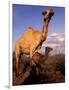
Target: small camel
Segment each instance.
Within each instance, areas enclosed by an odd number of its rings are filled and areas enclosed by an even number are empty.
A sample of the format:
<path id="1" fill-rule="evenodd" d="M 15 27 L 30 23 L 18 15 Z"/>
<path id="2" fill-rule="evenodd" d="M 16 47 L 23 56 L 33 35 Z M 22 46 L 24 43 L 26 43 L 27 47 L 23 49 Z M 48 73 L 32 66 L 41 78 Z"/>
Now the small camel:
<path id="1" fill-rule="evenodd" d="M 45 54 L 41 54 L 38 52 L 35 53 L 32 57 L 32 58 L 34 62 L 39 64 L 40 61 L 41 63 L 45 61 L 46 61 L 49 56 L 49 53 L 54 49 L 50 47 L 45 47 Z"/>
<path id="2" fill-rule="evenodd" d="M 49 52 L 50 52 L 54 49 L 50 47 L 46 47 L 45 50 L 45 56 L 48 57 L 49 56 Z"/>
<path id="3" fill-rule="evenodd" d="M 18 65 L 20 54 L 20 53 L 25 54 L 29 54 L 30 56 L 30 62 L 33 63 L 34 63 L 32 59 L 32 56 L 36 53 L 34 52 L 38 52 L 41 48 L 42 44 L 46 39 L 48 34 L 48 26 L 52 16 L 54 15 L 54 13 L 52 9 L 49 9 L 49 10 L 42 12 L 43 16 L 44 16 L 44 20 L 42 32 L 41 32 L 37 30 L 32 29 L 34 28 L 29 27 L 23 34 L 20 39 L 16 42 L 15 46 L 15 50 L 16 64 L 16 70 L 18 70 Z"/>

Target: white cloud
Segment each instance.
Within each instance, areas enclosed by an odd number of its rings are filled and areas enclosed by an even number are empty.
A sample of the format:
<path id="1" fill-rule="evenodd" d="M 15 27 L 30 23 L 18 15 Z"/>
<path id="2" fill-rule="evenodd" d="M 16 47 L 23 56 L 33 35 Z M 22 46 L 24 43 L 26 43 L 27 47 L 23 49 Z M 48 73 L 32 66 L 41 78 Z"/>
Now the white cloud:
<path id="1" fill-rule="evenodd" d="M 51 35 L 47 37 L 47 39 L 43 44 L 42 46 L 44 47 L 49 46 L 53 48 L 53 53 L 59 52 L 57 53 L 61 52 L 59 53 L 65 53 L 65 34 L 63 33 L 54 33 L 52 34 Z"/>

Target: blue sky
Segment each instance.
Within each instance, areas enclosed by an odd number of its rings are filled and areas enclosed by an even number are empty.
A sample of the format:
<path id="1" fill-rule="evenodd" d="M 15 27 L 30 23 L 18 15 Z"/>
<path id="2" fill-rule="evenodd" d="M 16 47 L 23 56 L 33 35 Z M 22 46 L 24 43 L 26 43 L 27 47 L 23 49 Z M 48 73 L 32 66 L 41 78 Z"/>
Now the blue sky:
<path id="1" fill-rule="evenodd" d="M 48 35 L 52 34 L 53 33 L 64 33 L 65 31 L 65 8 L 63 7 L 56 7 L 46 6 L 42 6 L 28 5 L 14 4 L 13 5 L 13 18 L 12 16 L 13 20 L 13 26 L 12 24 L 13 28 L 13 44 L 15 44 L 15 43 L 26 29 L 29 27 L 32 27 L 34 29 L 38 29 L 40 32 L 42 30 L 43 24 L 43 20 L 42 11 L 46 10 L 50 8 L 52 8 L 53 9 L 55 13 L 50 22 L 49 26 L 49 30 Z"/>

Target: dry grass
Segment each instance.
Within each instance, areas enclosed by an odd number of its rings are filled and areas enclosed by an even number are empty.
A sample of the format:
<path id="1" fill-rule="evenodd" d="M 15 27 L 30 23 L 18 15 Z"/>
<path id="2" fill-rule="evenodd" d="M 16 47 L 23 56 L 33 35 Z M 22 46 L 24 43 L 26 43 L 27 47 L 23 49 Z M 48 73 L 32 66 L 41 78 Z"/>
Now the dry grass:
<path id="1" fill-rule="evenodd" d="M 15 58 L 13 58 L 13 62 L 14 60 L 13 65 L 13 85 L 23 85 L 36 84 L 51 83 L 60 83 L 65 81 L 65 55 L 61 54 L 58 55 L 48 56 L 48 58 L 45 56 L 38 53 L 36 53 L 33 57 L 33 59 L 36 64 L 35 66 L 30 67 L 29 62 L 29 58 L 24 56 L 21 57 L 19 64 L 20 65 L 19 70 L 19 74 L 20 72 L 19 76 L 16 76 L 15 72 L 16 74 L 15 63 Z"/>

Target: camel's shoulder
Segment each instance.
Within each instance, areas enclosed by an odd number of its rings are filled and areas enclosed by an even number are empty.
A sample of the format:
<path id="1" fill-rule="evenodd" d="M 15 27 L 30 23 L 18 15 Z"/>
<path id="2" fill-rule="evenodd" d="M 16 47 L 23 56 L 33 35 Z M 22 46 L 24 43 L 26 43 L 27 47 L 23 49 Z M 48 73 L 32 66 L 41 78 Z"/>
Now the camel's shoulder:
<path id="1" fill-rule="evenodd" d="M 35 34 L 43 34 L 38 30 L 37 29 L 32 32 Z"/>
<path id="2" fill-rule="evenodd" d="M 37 38 L 40 38 L 42 36 L 42 32 L 40 32 L 40 31 L 36 29 L 36 30 L 33 31 L 33 36 Z"/>
<path id="3" fill-rule="evenodd" d="M 28 31 L 27 31 L 29 36 L 30 32 L 32 34 L 32 38 L 36 38 L 37 39 L 41 38 L 42 34 L 43 33 L 38 30 L 39 29 L 34 29 L 30 27 Z"/>

